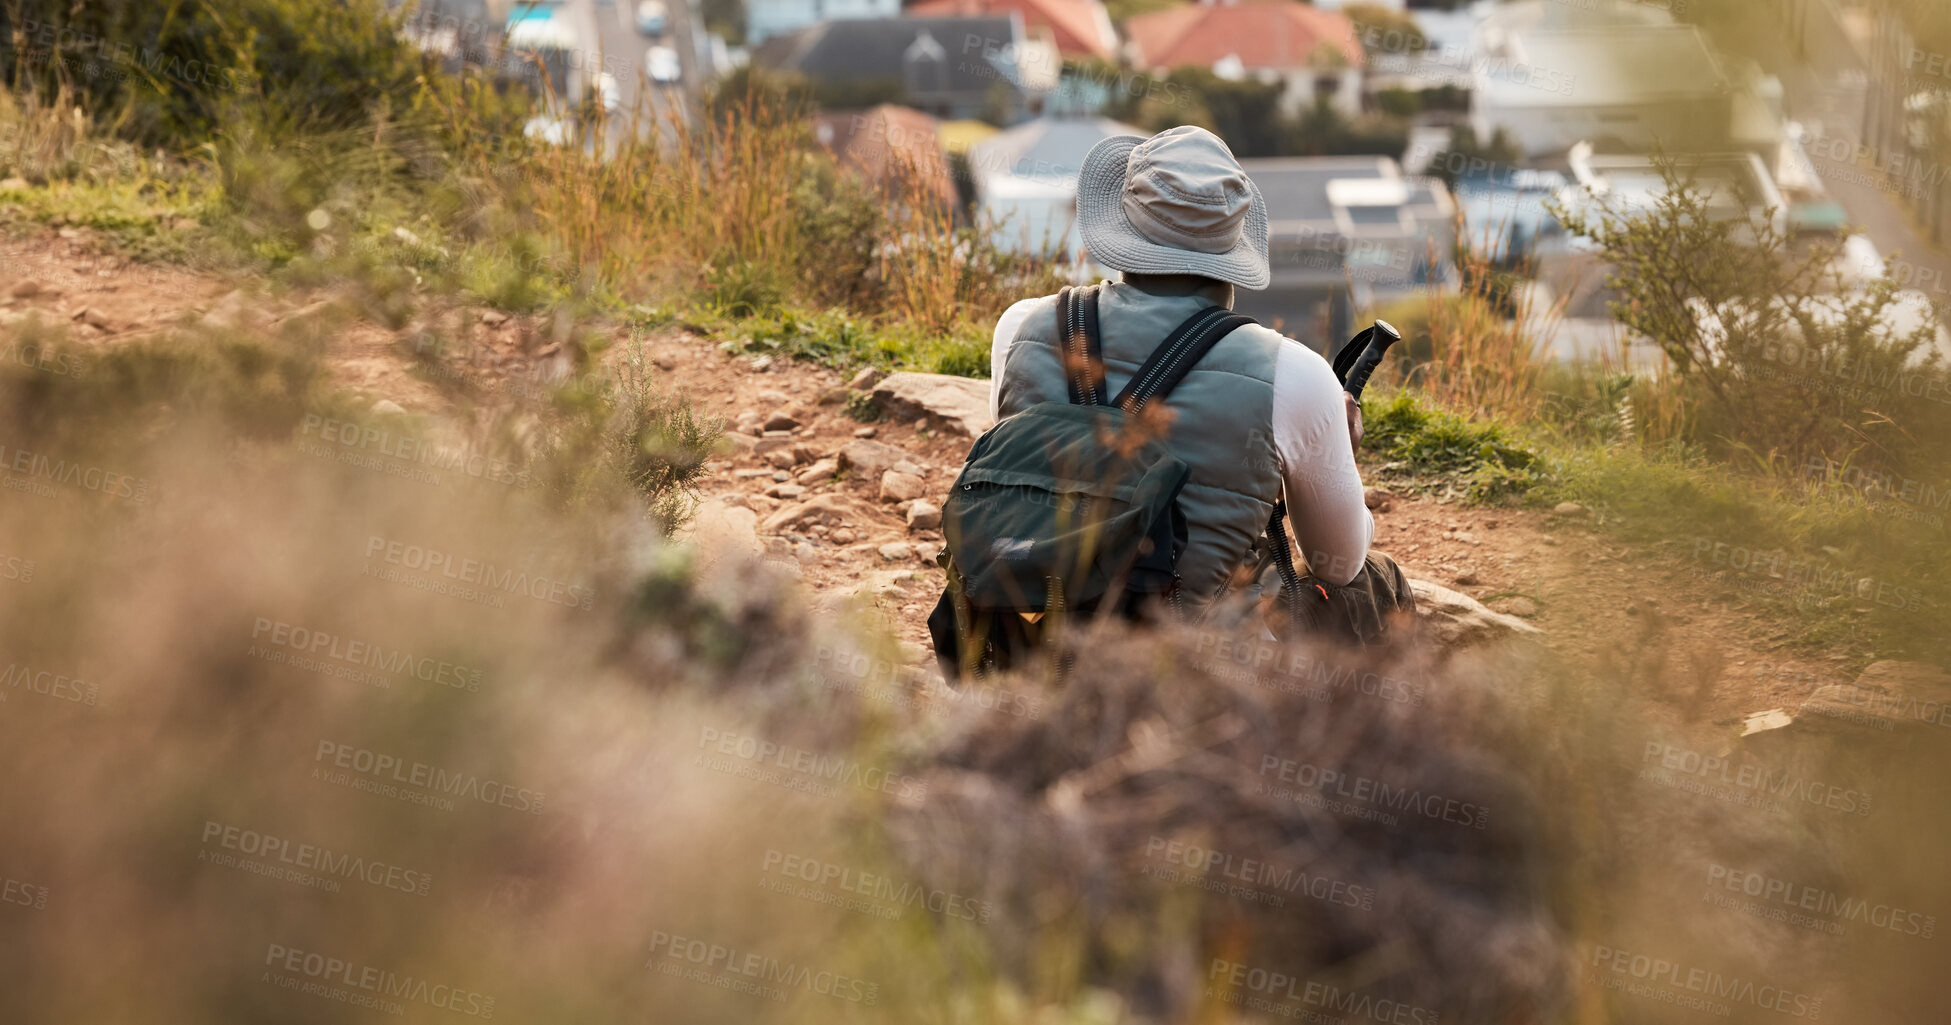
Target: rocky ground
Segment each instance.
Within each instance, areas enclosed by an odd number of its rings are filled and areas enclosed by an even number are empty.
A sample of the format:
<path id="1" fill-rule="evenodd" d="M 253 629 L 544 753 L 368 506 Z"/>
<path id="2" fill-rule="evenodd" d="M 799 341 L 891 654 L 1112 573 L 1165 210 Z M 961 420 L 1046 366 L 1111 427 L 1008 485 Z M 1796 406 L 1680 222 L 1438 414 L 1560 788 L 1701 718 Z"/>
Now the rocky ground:
<path id="1" fill-rule="evenodd" d="M 667 387 L 683 392 L 702 414 L 724 421 L 727 441 L 708 469 L 690 538 L 711 551 L 746 549 L 785 569 L 822 605 L 857 602 L 882 617 L 912 663 L 927 663 L 925 618 L 941 588 L 939 508 L 973 437 L 986 425 L 986 383 L 867 371 L 850 377 L 807 363 L 727 354 L 716 339 L 673 326 L 637 339 L 618 327 L 613 355 L 639 345 Z M 1519 637 L 1546 646 L 1572 666 L 1631 659 L 1645 684 L 1683 720 L 1730 725 L 1761 709 L 1796 706 L 1819 685 L 1847 680 L 1838 661 L 1788 654 L 1791 632 L 1700 572 L 1683 551 L 1629 548 L 1597 531 L 1586 511 L 1469 507 L 1371 489 L 1379 549 L 1392 554 L 1418 583 L 1424 602 L 1458 626 L 1459 644 Z M 564 369 L 560 323 L 466 307 L 424 308 L 402 329 L 375 324 L 354 298 L 331 293 L 275 294 L 259 285 L 173 268 L 130 264 L 70 228 L 0 242 L 0 343 L 10 343 L 31 321 L 60 326 L 83 347 L 120 344 L 196 318 L 265 331 L 307 314 L 334 316 L 326 356 L 336 384 L 371 401 L 430 415 L 453 415 L 480 396 L 545 380 Z"/>

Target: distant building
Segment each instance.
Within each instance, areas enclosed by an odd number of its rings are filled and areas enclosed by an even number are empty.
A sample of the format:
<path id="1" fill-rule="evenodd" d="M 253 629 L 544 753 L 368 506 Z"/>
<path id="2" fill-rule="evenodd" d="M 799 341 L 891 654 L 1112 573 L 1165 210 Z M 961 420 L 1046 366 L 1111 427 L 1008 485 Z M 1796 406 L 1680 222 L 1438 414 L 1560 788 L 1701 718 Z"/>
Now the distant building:
<path id="1" fill-rule="evenodd" d="M 1404 177 L 1395 161 L 1386 157 L 1249 158 L 1240 162 L 1267 202 L 1273 282 L 1265 292 L 1240 292 L 1236 307 L 1325 353 L 1352 333 L 1353 311 L 1430 289 L 1453 287 L 1455 274 L 1451 262 L 1456 210 L 1449 193 L 1438 180 Z"/>
<path id="2" fill-rule="evenodd" d="M 942 119 L 978 118 L 987 115 L 1010 121 L 1024 116 L 1034 102 L 1054 83 L 1053 62 L 1023 36 L 1020 17 L 958 18 L 911 17 L 826 21 L 769 40 L 751 53 L 755 65 L 799 73 L 829 94 L 874 100 L 894 100 Z"/>
<path id="3" fill-rule="evenodd" d="M 1315 105 L 1317 98 L 1327 97 L 1333 106 L 1351 116 L 1361 112 L 1362 72 L 1366 58 L 1353 23 L 1345 15 L 1290 0 L 1245 0 L 1238 2 L 1188 4 L 1132 17 L 1125 22 L 1128 58 L 1133 66 L 1160 76 L 1180 67 L 1202 67 L 1228 79 L 1282 84 L 1282 107 L 1289 113 Z"/>
<path id="4" fill-rule="evenodd" d="M 1547 170 L 1498 168 L 1490 172 L 1459 177 L 1454 183 L 1453 196 L 1459 209 L 1465 235 L 1462 243 L 1497 266 L 1516 266 L 1530 260 L 1541 248 L 1564 249 L 1566 231 L 1551 210 L 1554 201 L 1564 200 L 1572 182 L 1565 173 Z"/>
<path id="5" fill-rule="evenodd" d="M 1473 69 L 1472 125 L 1482 140 L 1501 128 L 1526 155 L 1557 154 L 1584 140 L 1609 148 L 1646 152 L 1660 145 L 1670 150 L 1706 150 L 1726 147 L 1733 127 L 1735 87 L 1730 75 L 1697 28 L 1683 25 L 1634 28 L 1524 31 L 1506 39 L 1495 52 L 1480 55 Z"/>
<path id="6" fill-rule="evenodd" d="M 815 138 L 835 155 L 841 165 L 893 197 L 912 197 L 916 192 L 951 206 L 958 198 L 934 118 L 913 109 L 885 103 L 866 111 L 821 113 L 814 119 Z"/>
<path id="7" fill-rule="evenodd" d="M 1101 0 L 922 0 L 908 8 L 910 16 L 991 16 L 1017 14 L 1022 18 L 1026 34 L 1033 38 L 1047 37 L 1062 58 L 1094 58 L 1106 61 L 1116 61 L 1118 38 Z"/>
<path id="8" fill-rule="evenodd" d="M 751 45 L 824 21 L 842 19 L 862 19 L 895 17 L 901 14 L 901 0 L 746 0 L 746 40 Z"/>
<path id="9" fill-rule="evenodd" d="M 1077 181 L 1085 155 L 1102 139 L 1124 135 L 1147 136 L 1143 130 L 1105 118 L 1043 117 L 1015 126 L 969 148 L 968 163 L 976 185 L 979 223 L 987 226 L 998 247 L 1006 251 L 1052 256 L 1066 260 L 1076 281 L 1096 280 L 1102 271 L 1090 265 L 1075 225 Z"/>
<path id="10" fill-rule="evenodd" d="M 1788 207 L 1765 163 L 1749 152 L 1687 156 L 1681 169 L 1695 190 L 1706 199 L 1708 214 L 1715 219 L 1748 222 L 1765 217 L 1777 232 L 1788 232 Z M 1579 188 L 1565 192 L 1564 200 L 1573 209 L 1593 202 L 1615 210 L 1650 209 L 1667 190 L 1660 170 L 1651 157 L 1632 155 L 1595 155 L 1588 145 L 1572 149 L 1568 160 Z"/>

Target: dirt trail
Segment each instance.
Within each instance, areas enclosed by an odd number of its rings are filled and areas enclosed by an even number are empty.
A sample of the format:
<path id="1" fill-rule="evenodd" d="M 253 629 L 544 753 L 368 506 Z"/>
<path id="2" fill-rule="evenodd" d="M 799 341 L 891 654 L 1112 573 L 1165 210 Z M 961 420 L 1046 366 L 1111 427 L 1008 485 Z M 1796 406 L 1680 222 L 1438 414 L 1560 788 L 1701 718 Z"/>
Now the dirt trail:
<path id="1" fill-rule="evenodd" d="M 1533 622 L 1545 631 L 1544 643 L 1574 667 L 1626 660 L 1650 689 L 1689 679 L 1684 693 L 1649 690 L 1682 720 L 1727 725 L 1749 712 L 1798 702 L 1820 681 L 1848 680 L 1841 663 L 1782 654 L 1785 629 L 1697 574 L 1683 556 L 1626 546 L 1592 530 L 1587 520 L 1525 509 L 1481 509 L 1398 494 L 1377 510 L 1377 544 L 1413 575 L 1437 582 Z M 644 352 L 671 387 L 686 393 L 702 415 L 722 418 L 735 438 L 711 464 L 701 490 L 710 519 L 741 518 L 727 509 L 750 509 L 768 558 L 791 566 L 818 600 L 863 596 L 883 616 L 913 661 L 926 660 L 925 618 L 942 584 L 932 558 L 942 542 L 939 530 L 907 523 L 905 505 L 880 495 L 880 471 L 833 476 L 848 445 L 890 462 L 907 462 L 922 480 L 922 501 L 940 503 L 972 439 L 906 422 L 858 423 L 844 412 L 848 381 L 836 372 L 806 364 L 729 356 L 711 339 L 673 327 L 647 337 Z M 267 296 L 250 284 L 177 268 L 128 264 L 77 232 L 0 240 L 0 343 L 9 353 L 29 316 L 64 325 L 83 347 L 121 344 L 199 317 L 236 317 L 265 326 L 325 306 L 331 294 Z M 560 353 L 548 323 L 474 308 L 453 308 L 397 331 L 359 319 L 333 332 L 326 356 L 334 383 L 371 401 L 389 400 L 415 413 L 456 413 L 455 384 L 467 381 L 485 392 L 541 378 Z M 836 512 L 819 521 L 765 529 L 766 519 L 814 500 Z M 413 338 L 432 323 L 449 339 L 432 364 L 413 355 Z M 784 430 L 763 436 L 766 420 Z"/>

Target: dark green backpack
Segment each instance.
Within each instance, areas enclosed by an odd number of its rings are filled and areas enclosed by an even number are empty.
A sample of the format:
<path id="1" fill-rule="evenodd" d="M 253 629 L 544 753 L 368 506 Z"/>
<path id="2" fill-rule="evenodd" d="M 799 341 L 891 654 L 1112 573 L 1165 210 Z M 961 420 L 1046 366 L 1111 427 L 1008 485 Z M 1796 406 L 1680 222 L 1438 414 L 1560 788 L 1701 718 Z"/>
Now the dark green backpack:
<path id="1" fill-rule="evenodd" d="M 1177 611 L 1180 601 L 1176 563 L 1187 542 L 1187 526 L 1175 501 L 1190 476 L 1190 467 L 1172 454 L 1147 413 L 1147 403 L 1162 399 L 1216 342 L 1253 319 L 1213 305 L 1196 313 L 1172 332 L 1109 405 L 1103 404 L 1104 376 L 1097 322 L 1096 287 L 1061 290 L 1058 300 L 1070 402 L 1042 402 L 1001 420 L 977 440 L 943 508 L 944 549 L 938 561 L 948 574 L 948 586 L 929 621 L 938 657 L 950 679 L 980 668 L 1006 669 L 1028 655 L 1067 613 L 1104 612 L 1140 619 L 1161 605 Z"/>

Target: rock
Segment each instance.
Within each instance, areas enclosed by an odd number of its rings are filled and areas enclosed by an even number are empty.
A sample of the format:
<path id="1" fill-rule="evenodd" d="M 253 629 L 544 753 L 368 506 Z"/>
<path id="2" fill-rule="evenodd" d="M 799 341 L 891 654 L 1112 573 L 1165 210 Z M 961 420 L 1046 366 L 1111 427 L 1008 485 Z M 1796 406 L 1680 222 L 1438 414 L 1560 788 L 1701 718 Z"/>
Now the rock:
<path id="1" fill-rule="evenodd" d="M 168 229 L 174 232 L 188 232 L 193 231 L 201 227 L 201 223 L 198 219 L 191 217 L 173 217 L 167 223 Z"/>
<path id="2" fill-rule="evenodd" d="M 1577 503 L 1569 502 L 1562 502 L 1553 507 L 1552 514 L 1561 517 L 1578 517 L 1586 515 L 1587 511 L 1585 507 Z"/>
<path id="3" fill-rule="evenodd" d="M 878 442 L 866 440 L 860 440 L 848 443 L 839 453 L 839 464 L 856 479 L 867 481 L 876 481 L 897 463 L 910 459 L 903 450 Z"/>
<path id="4" fill-rule="evenodd" d="M 758 440 L 749 435 L 736 432 L 728 432 L 721 435 L 719 446 L 722 451 L 728 452 L 738 455 L 752 454 Z"/>
<path id="5" fill-rule="evenodd" d="M 784 393 L 775 389 L 766 389 L 758 392 L 757 397 L 760 402 L 775 408 L 786 404 L 789 400 L 788 396 Z"/>
<path id="6" fill-rule="evenodd" d="M 787 483 L 792 479 L 790 474 L 786 471 L 782 469 L 774 469 L 770 475 L 770 479 L 776 483 Z"/>
<path id="7" fill-rule="evenodd" d="M 672 356 L 668 354 L 659 354 L 653 358 L 653 363 L 658 369 L 666 371 L 671 371 L 675 369 L 677 365 L 677 360 Z"/>
<path id="8" fill-rule="evenodd" d="M 856 502 L 843 494 L 827 493 L 781 509 L 767 517 L 760 525 L 760 533 L 776 534 L 786 530 L 807 527 L 817 523 L 823 523 L 835 527 L 867 518 Z"/>
<path id="9" fill-rule="evenodd" d="M 789 430 L 766 429 L 761 432 L 761 437 L 766 439 L 791 440 L 793 432 Z"/>
<path id="10" fill-rule="evenodd" d="M 832 478 L 838 471 L 838 464 L 836 459 L 826 458 L 814 462 L 799 472 L 796 479 L 799 484 L 809 486 L 817 482 Z"/>
<path id="11" fill-rule="evenodd" d="M 218 329 L 235 329 L 246 326 L 248 307 L 244 296 L 241 290 L 232 290 L 223 296 L 206 312 L 201 316 L 200 321 L 203 325 Z"/>
<path id="12" fill-rule="evenodd" d="M 27 279 L 19 282 L 12 287 L 9 294 L 12 298 L 25 300 L 33 298 L 41 294 L 46 290 L 42 283 L 34 279 Z"/>
<path id="13" fill-rule="evenodd" d="M 403 407 L 389 399 L 381 399 L 372 404 L 371 411 L 374 415 L 405 415 L 408 411 Z"/>
<path id="14" fill-rule="evenodd" d="M 915 665 L 929 661 L 932 656 L 928 648 L 920 644 L 909 641 L 900 641 L 897 645 L 897 651 L 900 662 L 905 665 Z"/>
<path id="15" fill-rule="evenodd" d="M 863 367 L 850 381 L 848 387 L 857 390 L 865 391 L 871 388 L 884 377 L 884 373 L 872 367 Z"/>
<path id="16" fill-rule="evenodd" d="M 905 561 L 913 557 L 913 550 L 910 545 L 904 542 L 889 542 L 879 546 L 877 551 L 884 560 L 892 562 L 899 561 Z"/>
<path id="17" fill-rule="evenodd" d="M 78 309 L 71 315 L 72 319 L 104 331 L 112 330 L 112 323 L 109 317 L 96 307 L 91 306 Z"/>
<path id="18" fill-rule="evenodd" d="M 1543 631 L 1522 619 L 1492 611 L 1466 595 L 1430 581 L 1410 576 L 1408 580 L 1418 606 L 1419 614 L 1429 626 L 1436 639 L 1446 648 L 1460 648 L 1517 636 L 1541 635 Z"/>
<path id="19" fill-rule="evenodd" d="M 782 470 L 788 470 L 796 465 L 796 461 L 790 449 L 784 448 L 778 448 L 765 453 L 763 457 L 769 464 Z"/>
<path id="20" fill-rule="evenodd" d="M 1932 731 L 1951 726 L 1951 673 L 1928 663 L 1887 660 L 1869 665 L 1852 684 L 1831 683 L 1817 688 L 1794 712 L 1781 707 L 1751 714 L 1744 720 L 1743 740 L 1773 742 L 1778 738 L 1866 739 L 1879 746 L 1888 746 L 1894 733 Z"/>
<path id="21" fill-rule="evenodd" d="M 1465 586 L 1475 585 L 1479 582 L 1479 578 L 1474 570 L 1467 568 L 1456 573 L 1453 578 L 1454 583 Z"/>
<path id="22" fill-rule="evenodd" d="M 763 427 L 767 431 L 791 431 L 801 426 L 801 421 L 783 410 L 777 410 L 765 419 Z"/>
<path id="23" fill-rule="evenodd" d="M 767 469 L 749 469 L 735 469 L 734 474 L 735 479 L 770 478 L 774 471 Z"/>
<path id="24" fill-rule="evenodd" d="M 506 313 L 491 309 L 482 311 L 479 318 L 481 323 L 490 327 L 498 327 L 508 322 L 510 318 Z"/>
<path id="25" fill-rule="evenodd" d="M 30 183 L 18 176 L 12 176 L 0 180 L 0 191 L 27 191 L 30 187 Z"/>
<path id="26" fill-rule="evenodd" d="M 837 544 L 844 545 L 853 543 L 855 536 L 852 530 L 842 527 L 832 529 L 828 536 L 830 540 Z"/>
<path id="27" fill-rule="evenodd" d="M 769 497 L 790 501 L 795 501 L 801 498 L 805 493 L 806 489 L 800 485 L 789 483 L 777 483 L 766 490 L 765 494 Z"/>
<path id="28" fill-rule="evenodd" d="M 1537 603 L 1528 597 L 1520 596 L 1505 596 L 1490 603 L 1490 608 L 1500 613 L 1527 618 L 1535 617 L 1539 611 Z"/>
<path id="29" fill-rule="evenodd" d="M 797 463 L 813 463 L 821 458 L 812 445 L 803 442 L 793 444 L 790 449 Z"/>
<path id="30" fill-rule="evenodd" d="M 1364 492 L 1364 503 L 1368 509 L 1376 511 L 1387 511 L 1390 507 L 1393 494 L 1378 488 L 1366 488 Z"/>
<path id="31" fill-rule="evenodd" d="M 812 544 L 803 542 L 794 547 L 793 552 L 794 558 L 803 565 L 811 564 L 818 561 L 820 557 L 819 549 Z"/>
<path id="32" fill-rule="evenodd" d="M 790 456 L 793 442 L 789 436 L 783 437 L 760 438 L 753 442 L 752 451 L 757 455 L 764 457 L 775 451 L 783 451 Z"/>
<path id="33" fill-rule="evenodd" d="M 326 299 L 320 299 L 280 315 L 275 319 L 275 323 L 284 323 L 290 321 L 304 322 L 313 318 L 318 317 L 333 306 L 332 300 Z M 411 325 L 408 330 L 412 330 Z"/>
<path id="34" fill-rule="evenodd" d="M 872 438 L 877 434 L 877 429 L 872 426 L 864 426 L 854 430 L 853 437 L 864 439 Z"/>
<path id="35" fill-rule="evenodd" d="M 989 411 L 989 382 L 949 375 L 905 372 L 890 375 L 874 386 L 873 397 L 876 404 L 896 419 L 922 418 L 939 422 L 950 432 L 972 437 L 979 435 L 993 425 L 994 420 Z"/>
<path id="36" fill-rule="evenodd" d="M 695 545 L 708 564 L 728 555 L 757 560 L 765 554 L 766 548 L 756 532 L 757 514 L 748 508 L 713 499 L 700 504 L 681 537 Z"/>
<path id="37" fill-rule="evenodd" d="M 915 582 L 916 574 L 913 569 L 867 570 L 859 581 L 845 593 L 845 597 L 864 597 L 872 599 L 891 594 L 898 598 L 909 598 L 908 587 Z"/>
<path id="38" fill-rule="evenodd" d="M 942 509 L 924 499 L 917 499 L 907 510 L 907 522 L 910 530 L 930 530 L 938 528 L 941 523 Z"/>
<path id="39" fill-rule="evenodd" d="M 920 476 L 889 468 L 882 476 L 879 493 L 880 499 L 885 502 L 900 502 L 916 499 L 925 492 L 926 484 Z"/>

